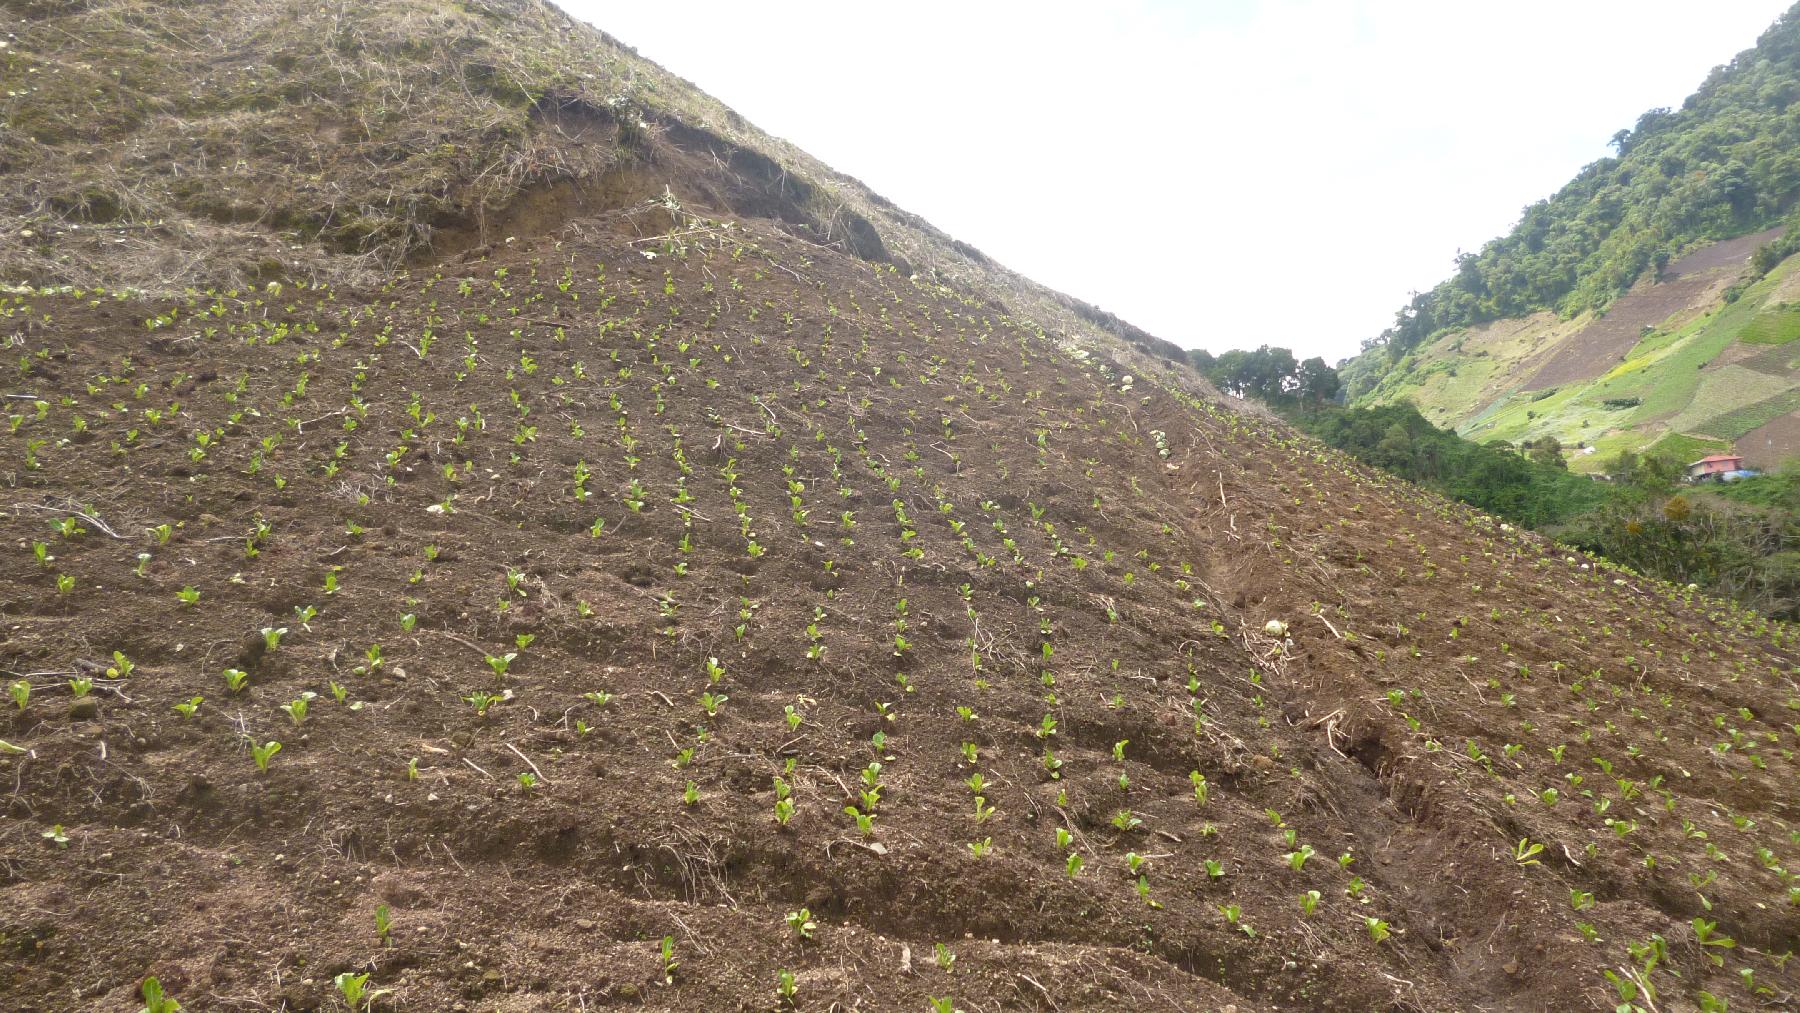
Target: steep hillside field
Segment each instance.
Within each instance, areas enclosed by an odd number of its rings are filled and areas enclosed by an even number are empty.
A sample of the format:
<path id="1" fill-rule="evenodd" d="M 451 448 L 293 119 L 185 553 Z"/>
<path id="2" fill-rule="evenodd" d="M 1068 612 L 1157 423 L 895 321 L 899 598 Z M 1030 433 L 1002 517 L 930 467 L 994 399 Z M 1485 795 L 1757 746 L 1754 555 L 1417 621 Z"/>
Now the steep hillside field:
<path id="1" fill-rule="evenodd" d="M 1207 385 L 1148 334 L 1015 275 L 750 125 L 611 40 L 535 3 L 8 4 L 0 142 L 0 333 L 7 345 L 0 494 L 0 993 L 8 1010 L 138 1012 L 166 993 L 193 1011 L 939 1010 L 1744 1010 L 1794 1006 L 1800 926 L 1794 751 L 1800 744 L 1800 660 L 1791 628 L 1610 567 L 1360 467 Z"/>
<path id="2" fill-rule="evenodd" d="M 6 477 L 8 745 L 0 918 L 6 993 L 24 1010 L 129 1009 L 147 973 L 193 1009 L 334 1009 L 335 977 L 366 972 L 390 1009 L 762 1009 L 794 1007 L 1125 1009 L 1602 1009 L 1637 977 L 1669 1007 L 1707 993 L 1746 1009 L 1791 1002 L 1800 892 L 1791 884 L 1796 688 L 1789 633 L 1588 562 L 1363 470 L 1272 425 L 1044 336 L 1027 320 L 773 231 L 681 216 L 660 238 L 617 221 L 396 277 L 379 291 L 276 286 L 156 302 L 76 290 L 9 296 L 2 312 L 18 349 Z"/>
<path id="3" fill-rule="evenodd" d="M 1570 468 L 1597 470 L 1617 451 L 1654 449 L 1696 455 L 1734 447 L 1760 467 L 1775 467 L 1800 449 L 1771 428 L 1752 438 L 1749 433 L 1800 408 L 1800 378 L 1789 342 L 1800 335 L 1800 315 L 1793 307 L 1800 276 L 1792 257 L 1747 287 L 1742 280 L 1752 253 L 1776 234 L 1764 233 L 1706 247 L 1669 265 L 1661 280 L 1643 282 L 1613 303 L 1604 314 L 1562 320 L 1548 312 L 1492 323 L 1444 337 L 1407 355 L 1361 402 L 1371 404 L 1410 401 L 1430 420 L 1480 442 L 1498 439 L 1516 443 L 1552 435 L 1571 450 Z"/>

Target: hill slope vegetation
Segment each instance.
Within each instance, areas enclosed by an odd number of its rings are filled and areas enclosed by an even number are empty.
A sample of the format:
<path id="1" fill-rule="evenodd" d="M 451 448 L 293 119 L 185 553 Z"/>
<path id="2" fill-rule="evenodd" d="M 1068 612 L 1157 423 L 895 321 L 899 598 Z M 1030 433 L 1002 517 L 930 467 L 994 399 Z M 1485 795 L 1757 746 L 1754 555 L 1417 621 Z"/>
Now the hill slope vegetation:
<path id="1" fill-rule="evenodd" d="M 1772 467 L 1800 451 L 1790 437 L 1800 402 L 1787 345 L 1800 331 L 1790 257 L 1800 245 L 1793 215 L 1800 184 L 1800 162 L 1794 161 L 1795 100 L 1800 97 L 1800 13 L 1789 11 L 1747 51 L 1716 70 L 1679 110 L 1653 109 L 1613 139 L 1617 155 L 1592 163 L 1553 197 L 1527 207 L 1513 231 L 1458 259 L 1456 273 L 1403 308 L 1390 328 L 1341 369 L 1347 398 L 1360 405 L 1413 401 L 1428 418 L 1481 442 L 1537 440 L 1547 436 L 1585 452 L 1570 465 L 1591 472 L 1620 450 L 1695 455 L 1734 448 L 1758 467 Z"/>
<path id="2" fill-rule="evenodd" d="M 654 192 L 523 190 L 487 213 L 508 227 L 456 240 L 448 228 L 385 260 L 297 234 L 302 271 L 141 293 L 118 280 L 157 273 L 97 247 L 25 254 L 0 319 L 13 348 L 0 517 L 7 701 L 0 772 L 12 786 L 0 824 L 0 990 L 23 1010 L 141 1009 L 146 976 L 189 1008 L 325 1010 L 364 987 L 378 1009 L 948 1009 L 1315 1010 L 1781 1006 L 1794 1000 L 1796 663 L 1790 629 L 1589 560 L 1356 464 L 1133 347 L 1129 327 L 984 264 L 900 214 L 868 220 L 888 259 L 767 205 L 726 210 L 730 182 L 670 113 L 639 154 Z M 539 7 L 386 7 L 388 19 L 498 17 L 543 49 L 612 45 Z M 266 40 L 313 8 L 196 6 L 177 10 L 242 43 L 233 66 L 280 66 Z M 137 7 L 10 5 L 27 37 L 65 18 L 132 20 Z M 235 223 L 213 240 L 234 252 L 269 224 Z M 629 150 L 615 123 L 592 157 Z M 147 241 L 171 257 L 191 235 Z"/>

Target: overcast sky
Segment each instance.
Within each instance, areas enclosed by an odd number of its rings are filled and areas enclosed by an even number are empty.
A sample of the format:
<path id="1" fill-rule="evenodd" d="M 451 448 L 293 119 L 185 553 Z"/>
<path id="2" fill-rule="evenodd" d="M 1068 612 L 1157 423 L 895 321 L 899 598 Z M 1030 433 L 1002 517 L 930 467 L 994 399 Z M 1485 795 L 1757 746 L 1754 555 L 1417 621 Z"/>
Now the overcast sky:
<path id="1" fill-rule="evenodd" d="M 1712 68 L 1750 46 L 1791 0 L 1517 0 L 1499 5 L 1440 0 L 1153 0 L 859 3 L 662 0 L 624 4 L 561 0 L 562 6 L 693 82 L 756 123 L 1015 269 L 1188 347 L 1223 349 L 1276 343 L 1335 361 L 1387 325 L 1411 291 L 1430 287 L 1449 273 L 1453 256 L 1507 230 L 1525 205 L 1551 193 L 1650 106 L 1678 106 Z"/>

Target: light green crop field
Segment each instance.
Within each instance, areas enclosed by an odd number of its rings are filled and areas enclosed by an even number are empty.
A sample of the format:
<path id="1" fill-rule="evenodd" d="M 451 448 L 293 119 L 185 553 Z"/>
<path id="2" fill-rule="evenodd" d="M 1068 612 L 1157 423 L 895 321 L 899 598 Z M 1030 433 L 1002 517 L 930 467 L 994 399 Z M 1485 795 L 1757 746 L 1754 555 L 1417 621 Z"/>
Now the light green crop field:
<path id="1" fill-rule="evenodd" d="M 1725 438 L 1733 438 L 1787 410 L 1775 411 L 1766 418 L 1732 432 L 1729 425 L 1721 425 L 1720 420 L 1733 416 L 1751 407 L 1779 397 L 1794 390 L 1791 380 L 1734 364 L 1701 373 L 1701 379 L 1691 399 L 1683 409 L 1667 421 L 1671 431 L 1700 433 Z"/>
<path id="2" fill-rule="evenodd" d="M 1702 438 L 1678 433 L 1668 433 L 1650 445 L 1645 453 L 1674 457 L 1685 462 L 1697 460 L 1708 455 L 1726 450 L 1730 447 L 1726 441 Z"/>
<path id="3" fill-rule="evenodd" d="M 1693 427 L 1693 431 L 1707 435 L 1734 440 L 1776 418 L 1800 407 L 1800 389 L 1788 389 L 1766 399 L 1717 416 L 1700 425 Z"/>
<path id="4" fill-rule="evenodd" d="M 1741 334 L 1741 340 L 1747 343 L 1764 344 L 1784 344 L 1800 337 L 1800 306 L 1784 304 L 1766 308 L 1746 325 Z"/>

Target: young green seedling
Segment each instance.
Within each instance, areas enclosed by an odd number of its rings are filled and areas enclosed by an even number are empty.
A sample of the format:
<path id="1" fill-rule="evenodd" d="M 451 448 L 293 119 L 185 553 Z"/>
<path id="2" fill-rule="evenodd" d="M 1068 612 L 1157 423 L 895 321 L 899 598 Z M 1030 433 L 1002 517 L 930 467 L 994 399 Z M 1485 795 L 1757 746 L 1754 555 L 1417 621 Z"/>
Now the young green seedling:
<path id="1" fill-rule="evenodd" d="M 365 1011 L 372 1009 L 376 1000 L 388 994 L 390 990 L 368 990 L 367 983 L 370 973 L 356 974 L 344 972 L 334 976 L 333 981 L 348 1007 L 353 1011 L 360 1008 Z"/>
<path id="2" fill-rule="evenodd" d="M 176 1013 L 182 1008 L 179 1002 L 166 995 L 158 979 L 154 975 L 145 979 L 141 986 L 141 995 L 144 1001 L 143 1013 Z"/>
<path id="3" fill-rule="evenodd" d="M 290 717 L 293 723 L 297 727 L 303 724 L 307 719 L 311 701 L 316 698 L 316 694 L 311 691 L 303 691 L 301 695 L 287 704 L 282 708 Z"/>
<path id="4" fill-rule="evenodd" d="M 785 919 L 788 926 L 801 940 L 811 940 L 814 936 L 817 926 L 813 920 L 810 910 L 804 907 L 796 911 L 788 912 Z"/>
<path id="5" fill-rule="evenodd" d="M 782 968 L 778 973 L 777 994 L 782 1003 L 789 1006 L 795 1005 L 797 998 L 797 983 L 794 973 Z"/>
<path id="6" fill-rule="evenodd" d="M 271 740 L 261 746 L 251 744 L 253 759 L 259 771 L 267 772 L 270 759 L 282 749 L 282 743 Z"/>

